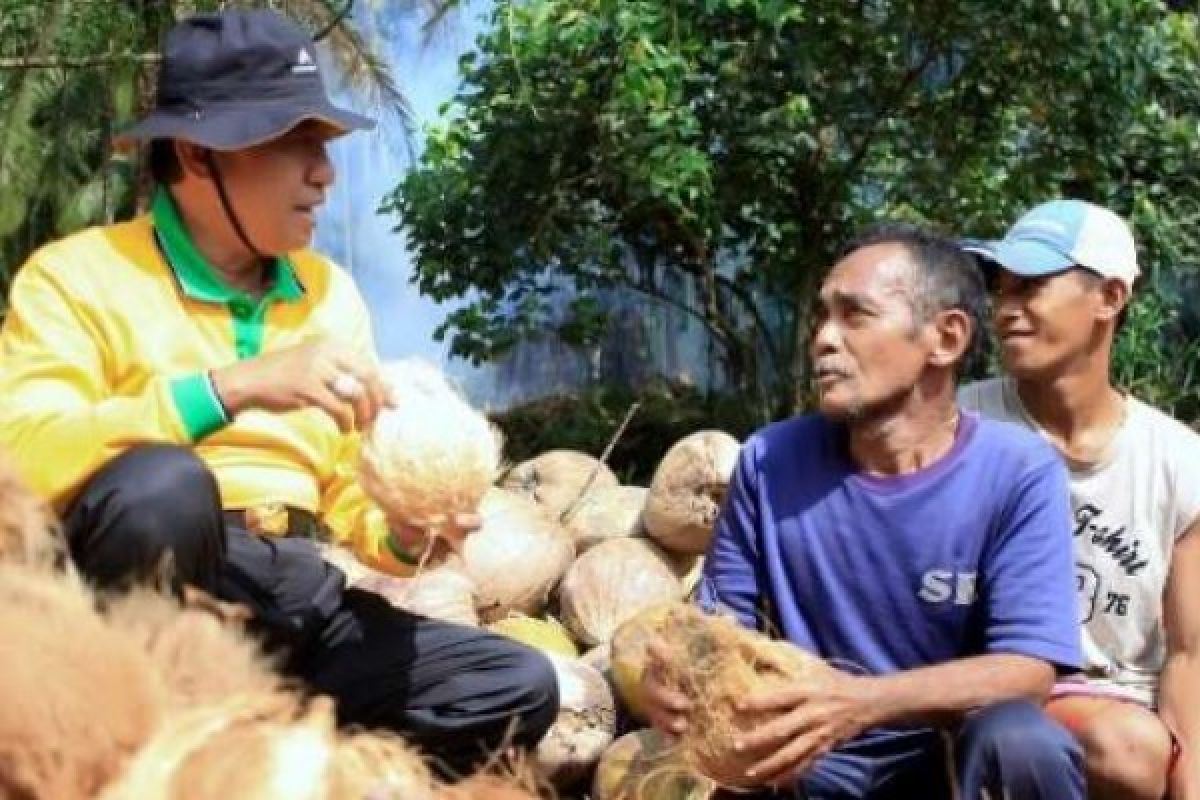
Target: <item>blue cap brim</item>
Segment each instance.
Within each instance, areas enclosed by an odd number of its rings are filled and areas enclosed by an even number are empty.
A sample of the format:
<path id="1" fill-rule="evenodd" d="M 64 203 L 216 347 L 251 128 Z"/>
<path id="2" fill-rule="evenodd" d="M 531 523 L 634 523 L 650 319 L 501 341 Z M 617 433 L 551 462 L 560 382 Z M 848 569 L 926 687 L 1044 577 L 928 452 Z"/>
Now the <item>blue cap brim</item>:
<path id="1" fill-rule="evenodd" d="M 1076 265 L 1071 258 L 1045 243 L 1031 239 L 1017 239 L 1015 240 L 1002 240 L 994 244 L 989 258 L 1004 269 L 1014 274 L 1029 277 L 1037 277 L 1051 275 L 1065 271 Z"/>

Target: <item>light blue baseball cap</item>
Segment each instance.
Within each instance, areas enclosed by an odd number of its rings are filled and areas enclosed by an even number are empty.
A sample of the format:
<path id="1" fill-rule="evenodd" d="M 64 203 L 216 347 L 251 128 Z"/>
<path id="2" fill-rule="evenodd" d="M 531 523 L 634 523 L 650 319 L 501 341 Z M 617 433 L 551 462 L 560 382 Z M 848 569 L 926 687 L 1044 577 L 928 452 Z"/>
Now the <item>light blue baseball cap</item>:
<path id="1" fill-rule="evenodd" d="M 1120 279 L 1130 290 L 1140 273 L 1133 236 L 1127 224 L 1117 214 L 1094 204 L 1072 198 L 1043 203 L 1024 214 L 1000 241 L 985 242 L 968 240 L 962 243 L 963 249 L 992 261 L 1008 271 L 1021 276 L 1036 277 L 1057 274 L 1079 265 L 1104 277 Z"/>

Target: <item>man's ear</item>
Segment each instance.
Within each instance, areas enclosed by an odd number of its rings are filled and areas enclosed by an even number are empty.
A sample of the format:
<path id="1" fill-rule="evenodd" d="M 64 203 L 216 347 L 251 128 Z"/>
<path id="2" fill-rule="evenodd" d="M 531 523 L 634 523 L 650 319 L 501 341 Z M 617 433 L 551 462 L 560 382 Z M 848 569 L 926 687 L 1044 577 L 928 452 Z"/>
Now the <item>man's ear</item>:
<path id="1" fill-rule="evenodd" d="M 1120 314 L 1127 306 L 1130 300 L 1130 291 L 1125 282 L 1115 278 L 1105 278 L 1102 283 L 1100 289 L 1101 302 L 1097 310 L 1097 318 L 1107 321 L 1116 320 Z"/>
<path id="2" fill-rule="evenodd" d="M 949 309 L 937 313 L 928 326 L 931 333 L 933 346 L 930 356 L 930 362 L 933 366 L 949 368 L 961 362 L 972 341 L 975 325 L 969 314 L 960 309 Z"/>
<path id="3" fill-rule="evenodd" d="M 209 163 L 209 148 L 191 142 L 175 139 L 174 144 L 179 162 L 184 173 L 203 178 L 210 178 L 211 171 Z"/>

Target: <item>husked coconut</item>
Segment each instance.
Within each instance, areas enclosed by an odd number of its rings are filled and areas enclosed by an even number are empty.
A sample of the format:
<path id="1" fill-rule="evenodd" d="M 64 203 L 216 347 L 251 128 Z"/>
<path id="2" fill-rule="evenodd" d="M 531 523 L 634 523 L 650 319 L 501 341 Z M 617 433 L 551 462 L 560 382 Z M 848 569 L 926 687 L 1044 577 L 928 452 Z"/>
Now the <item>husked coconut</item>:
<path id="1" fill-rule="evenodd" d="M 359 580 L 357 588 L 376 592 L 386 598 L 392 605 L 418 615 L 463 625 L 474 626 L 480 624 L 476 606 L 477 587 L 472 579 L 453 564 L 444 564 L 432 569 L 423 570 L 408 579 L 376 573 Z"/>
<path id="2" fill-rule="evenodd" d="M 486 417 L 468 404 L 436 367 L 416 359 L 406 359 L 383 366 L 382 374 L 392 394 L 394 408 L 382 410 L 362 442 L 359 475 L 364 490 L 390 518 L 436 531 L 439 526 L 451 523 L 458 514 L 474 512 L 498 473 L 501 454 L 500 435 Z"/>
<path id="3" fill-rule="evenodd" d="M 553 520 L 561 521 L 563 513 L 580 500 L 586 485 L 588 493 L 608 487 L 616 487 L 619 482 L 611 470 L 602 462 L 586 453 L 570 450 L 552 450 L 517 465 L 508 472 L 500 483 L 501 487 L 526 496 L 538 503 Z"/>
<path id="4" fill-rule="evenodd" d="M 487 626 L 490 631 L 506 636 L 543 652 L 550 653 L 574 659 L 578 654 L 578 649 L 569 632 L 562 624 L 552 617 L 543 619 L 517 614 L 513 614 Z"/>
<path id="5" fill-rule="evenodd" d="M 107 626 L 93 607 L 92 598 L 79 581 L 32 567 L 0 564 L 0 638 L 9 650 L 0 661 L 0 796 L 33 800 L 81 800 L 94 797 L 123 770 L 132 757 L 153 734 L 163 716 L 163 697 L 150 662 L 129 639 Z"/>
<path id="6" fill-rule="evenodd" d="M 0 562 L 26 564 L 43 568 L 64 567 L 67 563 L 65 539 L 54 516 L 46 504 L 27 487 L 6 459 L 0 458 Z"/>
<path id="7" fill-rule="evenodd" d="M 577 660 L 547 654 L 557 674 L 560 699 L 560 710 L 552 726 L 537 746 L 535 758 L 539 771 L 555 786 L 569 788 L 585 779 L 613 740 L 616 728 L 615 702 L 608 684 L 599 672 Z"/>
<path id="8" fill-rule="evenodd" d="M 465 537 L 461 553 L 464 571 L 474 580 L 478 591 L 477 602 L 480 619 L 485 623 L 499 620 L 515 612 L 537 617 L 544 609 L 550 596 L 575 556 L 574 544 L 561 525 L 547 517 L 532 500 L 495 488 L 486 495 L 480 509 L 482 526 Z"/>
<path id="9" fill-rule="evenodd" d="M 677 747 L 657 730 L 647 729 L 628 733 L 616 740 L 605 753 L 597 767 L 592 786 L 591 800 L 708 800 L 716 794 L 717 787 L 713 781 L 697 773 L 685 764 Z"/>
<path id="10" fill-rule="evenodd" d="M 646 539 L 630 537 L 610 540 L 597 545 L 581 556 L 567 570 L 558 593 L 560 611 L 564 622 L 580 642 L 589 646 L 610 640 L 619 625 L 643 609 L 667 602 L 680 600 L 682 596 L 680 584 L 664 554 L 654 543 Z"/>
<path id="11" fill-rule="evenodd" d="M 698 555 L 706 552 L 737 461 L 740 445 L 735 438 L 721 431 L 702 431 L 686 436 L 670 448 L 655 471 L 643 513 L 643 523 L 648 533 L 665 548 L 673 552 Z"/>
<path id="12" fill-rule="evenodd" d="M 688 765 L 727 788 L 753 788 L 754 783 L 746 778 L 745 770 L 753 764 L 754 757 L 734 750 L 734 742 L 774 718 L 771 714 L 738 713 L 735 705 L 746 698 L 779 689 L 807 684 L 817 690 L 829 680 L 833 670 L 818 658 L 786 642 L 771 640 L 727 618 L 705 614 L 695 607 L 680 604 L 668 611 L 660 624 L 660 637 L 667 660 L 661 666 L 664 681 L 688 698 L 693 707 L 686 730 L 679 740 L 682 756 Z"/>
<path id="13" fill-rule="evenodd" d="M 647 488 L 632 486 L 610 486 L 589 491 L 580 502 L 566 513 L 564 523 L 575 540 L 577 553 L 582 553 L 594 545 L 612 538 L 631 536 L 642 531 L 641 516 L 648 492 Z"/>

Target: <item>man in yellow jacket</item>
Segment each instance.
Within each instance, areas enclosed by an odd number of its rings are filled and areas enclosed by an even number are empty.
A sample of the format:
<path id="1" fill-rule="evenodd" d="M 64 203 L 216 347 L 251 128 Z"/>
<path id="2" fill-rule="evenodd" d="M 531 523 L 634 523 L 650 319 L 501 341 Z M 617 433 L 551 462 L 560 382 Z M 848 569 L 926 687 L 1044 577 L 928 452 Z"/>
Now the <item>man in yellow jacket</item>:
<path id="1" fill-rule="evenodd" d="M 320 531 L 351 548 L 363 562 L 395 574 L 409 574 L 430 543 L 424 531 L 385 516 L 366 499 L 354 478 L 358 435 L 388 401 L 376 368 L 367 310 L 350 277 L 308 247 L 316 209 L 335 177 L 325 142 L 372 122 L 328 102 L 310 38 L 272 11 L 232 11 L 186 19 L 167 35 L 156 109 L 127 135 L 150 142 L 151 168 L 158 185 L 148 214 L 126 223 L 84 231 L 39 249 L 15 279 L 0 342 L 0 441 L 31 484 L 62 514 L 73 559 L 95 584 L 115 589 L 169 572 L 176 586 L 191 585 L 251 608 L 269 644 L 283 649 L 287 669 L 337 700 L 341 721 L 398 729 L 460 772 L 503 743 L 533 744 L 558 711 L 554 674 L 546 659 L 503 638 L 406 614 L 368 593 L 345 589 L 343 574 L 323 562 L 311 539 Z"/>

